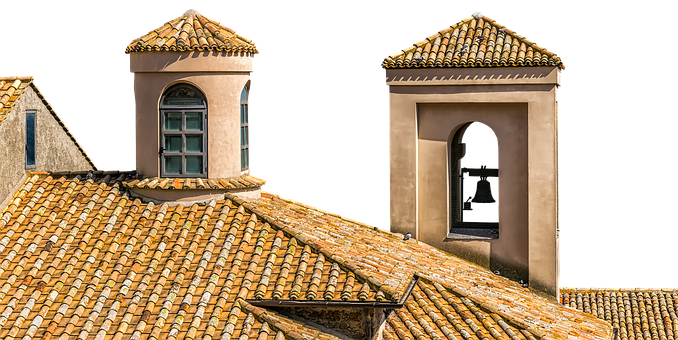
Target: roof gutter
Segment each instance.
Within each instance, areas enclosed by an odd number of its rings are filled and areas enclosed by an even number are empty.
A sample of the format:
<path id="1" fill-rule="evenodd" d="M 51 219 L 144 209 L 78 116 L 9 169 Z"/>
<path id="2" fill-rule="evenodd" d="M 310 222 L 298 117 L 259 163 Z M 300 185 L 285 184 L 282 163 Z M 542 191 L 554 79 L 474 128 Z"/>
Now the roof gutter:
<path id="1" fill-rule="evenodd" d="M 254 306 L 261 307 L 333 307 L 356 308 L 380 308 L 397 309 L 403 307 L 405 302 L 409 296 L 415 285 L 420 278 L 415 274 L 403 293 L 400 299 L 396 302 L 366 301 L 324 301 L 304 300 L 300 301 L 296 300 L 244 300 Z"/>

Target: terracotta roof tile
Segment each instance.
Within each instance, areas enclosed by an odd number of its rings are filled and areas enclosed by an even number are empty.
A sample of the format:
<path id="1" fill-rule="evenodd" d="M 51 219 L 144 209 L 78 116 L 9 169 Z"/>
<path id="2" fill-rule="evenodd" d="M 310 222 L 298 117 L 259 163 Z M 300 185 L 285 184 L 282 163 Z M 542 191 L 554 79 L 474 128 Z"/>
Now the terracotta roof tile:
<path id="1" fill-rule="evenodd" d="M 67 339 L 71 338 L 122 339 L 133 338 L 156 339 L 338 339 L 298 319 L 293 320 L 261 306 L 261 302 L 343 304 L 367 303 L 395 308 L 387 317 L 384 333 L 385 339 L 547 339 L 551 338 L 606 339 L 612 334 L 608 324 L 594 316 L 545 300 L 517 284 L 420 242 L 402 240 L 402 235 L 389 233 L 295 202 L 264 193 L 262 200 L 244 200 L 226 193 L 226 198 L 188 206 L 147 203 L 131 198 L 124 183 L 132 172 L 61 173 L 36 172 L 22 185 L 0 215 L 0 337 L 4 339 Z M 638 321 L 636 334 L 668 334 L 666 320 L 659 326 L 657 315 L 670 318 L 674 308 L 668 300 L 652 305 L 652 292 L 638 308 L 648 311 L 647 322 Z M 609 313 L 603 298 L 588 308 L 603 316 Z"/>
<path id="2" fill-rule="evenodd" d="M 311 327 L 251 305 L 245 301 L 273 300 L 280 301 L 368 301 L 379 303 L 386 295 L 354 272 L 310 246 L 261 219 L 243 206 L 230 199 L 186 206 L 148 203 L 130 197 L 123 182 L 131 173 L 120 172 L 56 173 L 35 172 L 15 194 L 0 216 L 0 324 L 0 337 L 4 339 L 31 338 L 58 339 L 79 338 L 116 339 L 137 338 L 171 339 L 222 338 L 224 334 L 261 339 L 280 335 L 289 338 L 335 338 Z"/>
<path id="3" fill-rule="evenodd" d="M 32 77 L 2 77 L 0 80 L 0 125 L 2 123 L 13 106 L 23 93 L 26 88 L 32 83 L 33 79 Z"/>
<path id="4" fill-rule="evenodd" d="M 513 332 L 517 338 L 527 338 L 526 334 L 535 338 L 604 339 L 611 337 L 611 330 L 608 324 L 591 316 L 542 298 L 516 283 L 494 274 L 487 270 L 443 252 L 433 247 L 415 240 L 404 241 L 402 235 L 389 233 L 312 207 L 263 192 L 261 201 L 231 198 L 275 227 L 316 249 L 328 259 L 335 261 L 387 294 L 393 300 L 406 293 L 406 287 L 414 275 L 421 276 L 428 285 L 440 285 L 439 294 L 446 290 L 463 302 L 467 299 L 492 326 L 498 332 Z M 426 328 L 412 316 L 420 300 L 430 306 L 431 302 L 416 298 L 416 288 L 406 302 L 409 314 L 403 309 L 399 315 L 401 321 L 391 320 L 392 337 L 405 338 L 398 330 L 410 332 L 409 339 L 423 335 L 434 320 L 426 321 Z M 479 337 L 474 327 L 490 332 L 481 319 L 472 326 L 459 324 L 460 330 L 469 326 L 471 338 Z M 473 310 L 464 303 L 471 316 L 478 318 Z M 453 309 L 455 313 L 461 313 L 463 309 Z M 488 314 L 494 321 L 487 320 Z M 502 324 L 510 326 L 505 329 Z"/>
<path id="5" fill-rule="evenodd" d="M 678 317 L 676 313 L 678 309 L 678 289 L 566 289 L 561 289 L 561 303 L 593 315 L 610 323 L 612 327 L 618 329 L 620 339 L 676 339 L 678 335 Z"/>
<path id="6" fill-rule="evenodd" d="M 195 10 L 189 10 L 181 16 L 168 22 L 162 26 L 135 40 L 127 46 L 126 53 L 130 53 L 154 51 L 211 51 L 234 52 L 259 53 L 253 42 L 235 33 L 232 29 L 225 27 L 214 21 L 203 16 Z"/>
<path id="7" fill-rule="evenodd" d="M 127 188 L 149 189 L 170 190 L 208 189 L 222 190 L 227 189 L 238 189 L 257 188 L 264 185 L 267 181 L 248 175 L 243 175 L 237 178 L 215 179 L 172 178 L 161 178 L 153 177 L 141 179 L 131 178 L 121 182 Z"/>
<path id="8" fill-rule="evenodd" d="M 381 67 L 390 68 L 479 67 L 532 66 L 556 66 L 564 70 L 564 65 L 558 56 L 552 53 L 488 18 L 480 15 L 474 15 L 437 33 L 414 45 L 384 59 Z"/>

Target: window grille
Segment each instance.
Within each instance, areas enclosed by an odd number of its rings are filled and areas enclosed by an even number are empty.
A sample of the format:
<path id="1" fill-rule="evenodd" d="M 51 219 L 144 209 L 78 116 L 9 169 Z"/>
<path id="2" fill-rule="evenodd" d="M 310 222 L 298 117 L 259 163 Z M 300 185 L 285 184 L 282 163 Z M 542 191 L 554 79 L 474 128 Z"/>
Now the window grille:
<path id="1" fill-rule="evenodd" d="M 207 107 L 204 96 L 197 88 L 187 84 L 177 84 L 168 89 L 163 96 L 160 109 L 160 128 L 161 132 L 160 151 L 162 177 L 207 177 Z"/>

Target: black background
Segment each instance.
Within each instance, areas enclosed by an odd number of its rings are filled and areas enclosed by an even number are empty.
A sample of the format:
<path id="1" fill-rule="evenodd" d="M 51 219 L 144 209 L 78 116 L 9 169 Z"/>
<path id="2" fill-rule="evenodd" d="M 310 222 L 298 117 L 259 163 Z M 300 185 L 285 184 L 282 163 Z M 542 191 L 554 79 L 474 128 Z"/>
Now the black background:
<path id="1" fill-rule="evenodd" d="M 43 91 L 102 168 L 132 168 L 132 80 L 123 48 L 128 41 L 193 6 L 254 39 L 263 52 L 256 60 L 252 97 L 252 172 L 269 180 L 266 189 L 381 226 L 389 226 L 385 197 L 386 153 L 386 88 L 380 62 L 384 56 L 477 10 L 476 5 L 417 3 L 334 4 L 200 3 L 146 7 L 92 2 L 90 6 L 35 5 L 32 1 L 3 5 L 0 73 L 32 73 Z M 670 78 L 673 69 L 670 40 L 662 39 L 662 10 L 634 9 L 634 13 L 622 13 L 606 8 L 566 8 L 560 3 L 536 6 L 515 4 L 481 7 L 486 13 L 556 52 L 568 63 L 562 95 L 563 216 L 562 275 L 563 285 L 677 285 L 675 252 L 678 245 L 672 167 L 674 124 Z"/>

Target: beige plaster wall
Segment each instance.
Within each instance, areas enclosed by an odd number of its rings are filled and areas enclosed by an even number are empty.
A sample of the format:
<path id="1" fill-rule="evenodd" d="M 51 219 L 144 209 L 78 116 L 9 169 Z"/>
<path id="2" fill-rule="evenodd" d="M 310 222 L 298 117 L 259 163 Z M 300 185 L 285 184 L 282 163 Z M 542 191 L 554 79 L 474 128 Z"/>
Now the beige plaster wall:
<path id="1" fill-rule="evenodd" d="M 36 170 L 55 171 L 84 171 L 93 169 L 86 158 L 47 108 L 34 90 L 32 86 L 29 86 L 14 105 L 11 111 L 0 126 L 0 203 L 4 200 L 19 183 L 25 173 L 25 154 L 26 132 L 25 116 L 26 110 L 36 110 Z"/>
<path id="2" fill-rule="evenodd" d="M 512 275 L 528 275 L 530 287 L 556 297 L 557 293 L 558 272 L 557 235 L 557 189 L 556 88 L 560 79 L 556 68 L 538 67 L 532 68 L 387 70 L 386 77 L 390 93 L 391 229 L 395 232 L 410 232 L 421 240 L 489 268 L 497 265 Z M 460 125 L 472 121 L 480 121 L 491 127 L 497 136 L 499 145 L 499 182 L 500 187 L 499 238 L 495 240 L 462 241 L 449 239 L 447 233 L 449 226 L 448 160 L 447 141 L 450 133 Z"/>
<path id="3" fill-rule="evenodd" d="M 418 198 L 420 240 L 430 244 L 445 242 L 445 249 L 458 256 L 471 259 L 493 270 L 498 270 L 508 276 L 518 279 L 528 279 L 528 272 L 527 159 L 527 103 L 432 103 L 417 105 L 418 117 Z M 500 234 L 498 239 L 481 241 L 455 240 L 449 237 L 447 232 L 450 227 L 450 178 L 448 169 L 449 163 L 449 142 L 451 138 L 461 126 L 469 122 L 480 122 L 490 127 L 496 135 L 499 149 L 499 208 Z M 473 190 L 474 178 L 468 177 L 466 183 L 470 195 Z M 474 146 L 467 144 L 467 151 Z"/>
<path id="4" fill-rule="evenodd" d="M 248 81 L 252 58 L 248 55 L 235 55 L 227 53 L 199 52 L 158 52 L 154 53 L 130 53 L 131 71 L 135 72 L 137 171 L 146 177 L 160 176 L 159 135 L 159 104 L 162 94 L 169 86 L 182 82 L 192 84 L 203 92 L 207 100 L 207 175 L 211 178 L 223 178 L 241 175 L 240 154 L 240 125 L 239 108 L 241 91 Z"/>

